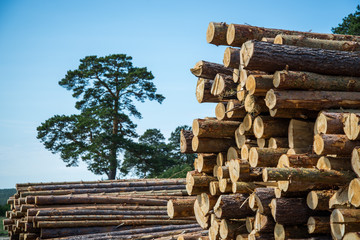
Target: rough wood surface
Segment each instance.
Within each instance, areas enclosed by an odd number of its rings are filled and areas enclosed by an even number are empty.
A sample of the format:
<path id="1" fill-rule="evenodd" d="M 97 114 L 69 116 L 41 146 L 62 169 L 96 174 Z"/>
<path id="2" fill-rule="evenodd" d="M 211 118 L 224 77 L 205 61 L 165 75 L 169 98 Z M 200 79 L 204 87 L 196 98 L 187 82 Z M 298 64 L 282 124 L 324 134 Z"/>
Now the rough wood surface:
<path id="1" fill-rule="evenodd" d="M 240 123 L 241 122 L 235 121 L 221 121 L 217 120 L 201 119 L 193 119 L 192 129 L 194 136 L 201 138 L 234 138 L 234 134 L 235 130 L 239 127 Z"/>
<path id="2" fill-rule="evenodd" d="M 242 194 L 233 194 L 229 195 L 221 195 L 218 200 L 215 206 L 214 205 L 214 210 L 216 217 L 223 219 L 238 219 L 245 218 L 248 216 L 253 214 L 253 212 L 250 208 L 248 204 L 244 204 L 244 202 L 248 200 L 248 195 Z"/>
<path id="3" fill-rule="evenodd" d="M 273 88 L 273 75 L 249 75 L 246 81 L 245 87 L 248 92 L 248 94 L 252 95 L 261 96 L 265 96 L 267 91 L 272 88 Z"/>
<path id="4" fill-rule="evenodd" d="M 193 135 L 192 131 L 188 130 L 186 130 L 182 129 L 180 133 L 180 149 L 181 153 L 193 153 L 192 146 L 192 141 Z"/>
<path id="5" fill-rule="evenodd" d="M 319 156 L 318 156 L 314 154 L 282 154 L 278 161 L 277 167 L 280 168 L 287 168 L 285 167 L 298 168 L 300 167 L 305 168 L 314 168 L 318 162 Z"/>
<path id="6" fill-rule="evenodd" d="M 279 148 L 275 149 L 271 148 L 254 148 L 254 147 L 250 149 L 249 156 L 249 162 L 251 167 L 274 167 L 278 164 L 278 160 L 282 154 L 284 154 L 289 150 L 286 148 Z"/>
<path id="7" fill-rule="evenodd" d="M 331 134 L 319 134 L 314 136 L 314 152 L 319 155 L 330 155 L 347 156 L 351 156 L 351 154 L 353 150 L 356 146 L 360 146 L 360 141 L 350 141 L 345 135 Z"/>
<path id="8" fill-rule="evenodd" d="M 255 137 L 260 138 L 281 137 L 287 137 L 288 135 L 288 131 L 287 127 L 289 126 L 289 120 L 287 119 L 281 119 L 275 118 L 268 116 L 259 116 L 257 117 L 256 117 L 253 123 L 253 130 Z"/>
<path id="9" fill-rule="evenodd" d="M 201 153 L 212 153 L 223 152 L 227 151 L 228 148 L 235 145 L 236 144 L 234 139 L 232 138 L 199 138 L 195 136 L 194 137 L 192 141 L 192 148 L 194 152 Z"/>
<path id="10" fill-rule="evenodd" d="M 216 45 L 227 45 L 226 37 L 228 25 L 224 22 L 219 22 L 221 23 L 215 22 L 210 22 L 207 29 L 206 35 L 206 39 L 208 43 Z"/>
<path id="11" fill-rule="evenodd" d="M 292 148 L 311 148 L 312 144 L 313 144 L 314 134 L 314 122 L 310 121 L 291 119 L 288 126 L 288 135 L 289 147 Z"/>
<path id="12" fill-rule="evenodd" d="M 214 63 L 202 60 L 202 61 L 197 62 L 194 67 L 190 69 L 191 73 L 198 77 L 209 79 L 214 79 L 216 75 L 216 74 L 220 73 L 228 75 L 232 75 L 234 73 L 233 72 L 232 68 L 228 68 L 221 64 Z"/>
<path id="13" fill-rule="evenodd" d="M 238 69 L 240 64 L 240 49 L 236 48 L 229 47 L 225 49 L 223 60 L 223 63 L 225 67 L 229 67 L 231 68 Z M 235 80 L 234 82 L 236 82 Z"/>

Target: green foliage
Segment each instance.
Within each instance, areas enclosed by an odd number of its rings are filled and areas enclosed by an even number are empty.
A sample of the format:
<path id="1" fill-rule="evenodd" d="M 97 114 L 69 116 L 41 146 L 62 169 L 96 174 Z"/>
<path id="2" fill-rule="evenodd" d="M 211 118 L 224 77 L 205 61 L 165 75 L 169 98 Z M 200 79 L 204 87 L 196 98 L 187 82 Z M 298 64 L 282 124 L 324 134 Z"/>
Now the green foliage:
<path id="1" fill-rule="evenodd" d="M 356 35 L 360 35 L 360 5 L 358 5 L 356 9 L 355 13 L 349 14 L 347 17 L 343 18 L 343 22 L 338 25 L 338 27 L 332 28 L 332 32 L 336 34 L 341 34 Z"/>
<path id="2" fill-rule="evenodd" d="M 16 193 L 16 189 L 14 188 L 12 189 L 0 189 L 0 205 L 4 205 L 6 204 L 8 199 Z"/>
<path id="3" fill-rule="evenodd" d="M 131 149 L 126 151 L 124 155 L 124 160 L 120 169 L 120 170 L 123 175 L 127 175 L 131 172 L 141 177 L 147 177 L 154 178 L 152 177 L 166 178 L 171 177 L 178 178 L 186 176 L 186 169 L 191 170 L 191 164 L 193 163 L 195 156 L 194 154 L 184 154 L 180 153 L 180 133 L 181 129 L 185 129 L 190 130 L 191 128 L 187 126 L 180 126 L 173 132 L 168 140 L 169 144 L 165 142 L 165 138 L 159 129 L 149 129 L 145 131 L 143 135 L 139 137 L 139 141 Z"/>
<path id="4" fill-rule="evenodd" d="M 0 216 L 5 216 L 6 211 L 10 211 L 10 205 L 6 204 L 2 204 L 4 205 L 0 205 Z"/>
<path id="5" fill-rule="evenodd" d="M 119 167 L 119 155 L 122 151 L 132 148 L 134 144 L 133 139 L 138 136 L 135 131 L 136 126 L 129 117 L 141 118 L 141 113 L 137 111 L 133 101 L 143 102 L 147 100 L 154 100 L 160 103 L 164 100 L 163 96 L 156 93 L 156 88 L 153 82 L 154 76 L 145 68 L 134 67 L 131 62 L 132 58 L 123 54 L 115 54 L 104 57 L 90 56 L 81 59 L 78 69 L 67 72 L 66 76 L 58 84 L 72 92 L 72 96 L 77 99 L 75 106 L 81 113 L 68 116 L 62 115 L 56 115 L 42 123 L 37 129 L 38 133 L 37 137 L 44 144 L 45 148 L 54 153 L 59 153 L 64 162 L 69 166 L 77 166 L 80 159 L 88 163 L 88 169 L 96 174 L 107 174 L 109 179 L 115 179 L 116 171 Z"/>
<path id="6" fill-rule="evenodd" d="M 4 230 L 3 219 L 5 219 L 5 217 L 0 217 L 0 236 L 8 236 L 8 232 Z"/>

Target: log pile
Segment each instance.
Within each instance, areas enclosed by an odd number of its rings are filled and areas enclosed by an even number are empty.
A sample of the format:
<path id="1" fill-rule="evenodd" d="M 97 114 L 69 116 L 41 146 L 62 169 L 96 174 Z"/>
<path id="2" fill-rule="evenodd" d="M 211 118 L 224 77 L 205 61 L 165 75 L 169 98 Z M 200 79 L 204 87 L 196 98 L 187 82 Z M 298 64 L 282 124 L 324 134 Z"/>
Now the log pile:
<path id="1" fill-rule="evenodd" d="M 196 198 L 187 195 L 185 183 L 187 179 L 134 179 L 130 180 L 97 181 L 89 182 L 34 183 L 16 184 L 17 193 L 8 200 L 12 210 L 6 213 L 7 219 L 4 220 L 4 227 L 12 239 L 85 239 L 172 239 L 185 233 L 200 236 L 207 234 L 198 225 L 193 215 L 193 206 Z M 177 209 L 180 205 L 185 203 L 192 206 L 190 211 L 183 207 L 181 213 L 176 212 L 172 213 L 167 210 L 168 200 L 173 204 L 173 209 Z M 169 218 L 168 213 L 173 216 Z"/>
<path id="2" fill-rule="evenodd" d="M 183 153 L 197 153 L 194 171 L 187 172 L 186 187 L 188 194 L 196 197 L 193 207 L 196 220 L 203 229 L 208 229 L 208 239 L 359 239 L 360 225 L 360 71 L 359 36 L 327 34 L 271 29 L 242 25 L 211 22 L 207 30 L 206 37 L 208 43 L 227 46 L 222 64 L 199 61 L 190 71 L 198 78 L 196 97 L 199 103 L 216 103 L 215 118 L 194 119 L 192 132 L 181 133 L 181 148 Z"/>

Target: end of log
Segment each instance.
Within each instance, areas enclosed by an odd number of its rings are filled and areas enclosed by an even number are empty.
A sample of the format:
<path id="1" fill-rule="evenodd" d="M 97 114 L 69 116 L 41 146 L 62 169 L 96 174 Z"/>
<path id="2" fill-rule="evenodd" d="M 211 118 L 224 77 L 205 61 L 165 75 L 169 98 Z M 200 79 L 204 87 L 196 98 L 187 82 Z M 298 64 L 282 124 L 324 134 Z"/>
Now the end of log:
<path id="1" fill-rule="evenodd" d="M 324 149 L 324 142 L 322 137 L 320 137 L 322 136 L 318 134 L 314 136 L 314 141 L 313 148 L 314 152 L 318 155 L 322 155 L 322 153 Z"/>
<path id="2" fill-rule="evenodd" d="M 276 105 L 276 97 L 275 93 L 273 89 L 271 89 L 266 93 L 265 100 L 266 105 L 270 110 L 273 109 Z"/>
<path id="3" fill-rule="evenodd" d="M 350 182 L 348 190 L 348 199 L 351 204 L 356 207 L 359 207 L 360 205 L 360 178 L 355 178 Z"/>
<path id="4" fill-rule="evenodd" d="M 229 25 L 224 22 L 217 23 L 215 22 L 210 22 L 207 29 L 206 35 L 206 39 L 208 43 L 216 45 L 225 45 L 227 44 L 226 39 L 226 37 L 228 26 Z"/>

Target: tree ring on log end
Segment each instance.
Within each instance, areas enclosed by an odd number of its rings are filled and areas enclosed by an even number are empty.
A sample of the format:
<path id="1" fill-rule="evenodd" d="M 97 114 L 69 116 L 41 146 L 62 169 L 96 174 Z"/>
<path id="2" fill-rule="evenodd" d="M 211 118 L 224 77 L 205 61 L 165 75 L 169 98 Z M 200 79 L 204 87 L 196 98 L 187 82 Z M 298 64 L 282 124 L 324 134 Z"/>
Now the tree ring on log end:
<path id="1" fill-rule="evenodd" d="M 356 176 L 360 177 L 360 160 L 359 151 L 360 149 L 358 148 L 354 148 L 353 153 L 352 151 L 351 164 L 353 171 L 358 175 Z"/>
<path id="2" fill-rule="evenodd" d="M 330 217 L 330 224 L 332 235 L 337 239 L 342 239 L 345 233 L 345 225 L 343 224 L 339 224 L 344 222 L 344 218 L 341 213 L 338 209 L 335 209 L 332 213 Z"/>
<path id="3" fill-rule="evenodd" d="M 318 204 L 318 197 L 315 191 L 312 191 L 308 193 L 306 201 L 307 201 L 307 204 L 309 208 L 315 210 Z"/>
<path id="4" fill-rule="evenodd" d="M 276 223 L 276 224 L 274 228 L 274 235 L 275 239 L 280 240 L 284 240 L 285 238 L 285 230 L 283 225 L 281 224 Z"/>
<path id="5" fill-rule="evenodd" d="M 253 148 L 250 149 L 249 156 L 249 163 L 251 167 L 256 167 L 258 163 L 258 154 L 257 149 L 253 147 Z"/>
<path id="6" fill-rule="evenodd" d="M 360 180 L 359 178 L 355 178 L 350 182 L 348 190 L 348 197 L 349 201 L 353 206 L 358 207 L 360 206 Z"/>
<path id="7" fill-rule="evenodd" d="M 324 142 L 321 136 L 322 135 L 315 135 L 314 138 L 314 151 L 317 155 L 321 155 L 324 149 Z"/>
<path id="8" fill-rule="evenodd" d="M 276 96 L 273 89 L 271 89 L 266 93 L 265 100 L 266 105 L 269 109 L 273 109 L 276 105 Z"/>
<path id="9" fill-rule="evenodd" d="M 264 124 L 262 119 L 259 115 L 259 117 L 256 117 L 253 124 L 253 131 L 256 138 L 261 138 L 263 136 L 264 130 Z"/>

